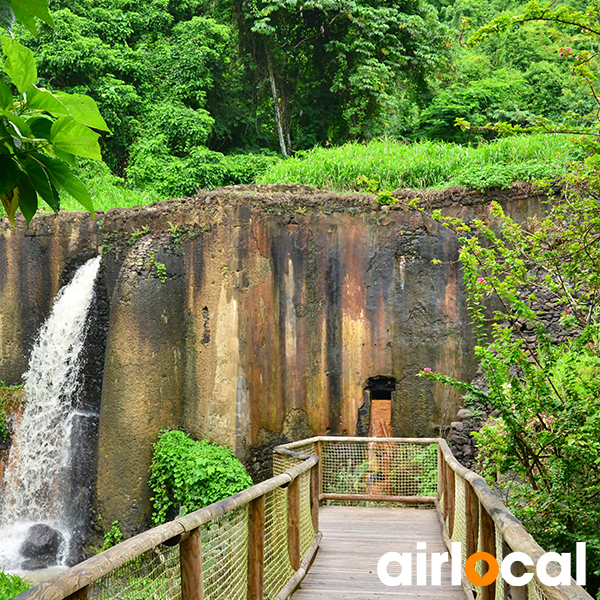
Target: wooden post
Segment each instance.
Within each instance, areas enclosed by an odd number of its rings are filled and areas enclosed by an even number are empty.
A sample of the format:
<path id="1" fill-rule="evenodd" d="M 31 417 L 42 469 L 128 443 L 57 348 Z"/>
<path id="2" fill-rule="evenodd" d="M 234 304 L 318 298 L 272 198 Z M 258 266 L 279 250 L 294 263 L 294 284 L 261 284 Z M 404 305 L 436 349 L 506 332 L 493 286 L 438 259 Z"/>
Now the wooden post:
<path id="1" fill-rule="evenodd" d="M 479 501 L 477 496 L 470 483 L 465 479 L 465 509 L 466 531 L 466 556 L 469 557 L 478 551 L 479 529 Z"/>
<path id="2" fill-rule="evenodd" d="M 201 533 L 199 526 L 185 539 L 181 542 L 180 547 L 181 591 L 181 600 L 203 600 L 204 596 L 203 583 L 202 558 Z"/>
<path id="3" fill-rule="evenodd" d="M 444 501 L 444 508 L 446 508 L 446 501 L 448 508 L 448 535 L 451 539 L 453 533 L 455 517 L 455 473 L 447 464 L 446 473 L 446 486 L 447 500 Z"/>
<path id="4" fill-rule="evenodd" d="M 89 586 L 85 586 L 76 592 L 68 596 L 65 600 L 90 600 L 90 590 Z"/>
<path id="5" fill-rule="evenodd" d="M 288 487 L 288 501 L 287 505 L 288 511 L 288 552 L 292 568 L 296 571 L 300 568 L 301 559 L 300 554 L 300 486 L 299 488 L 300 479 L 298 476 Z"/>
<path id="6" fill-rule="evenodd" d="M 250 502 L 248 508 L 248 589 L 247 600 L 263 600 L 264 573 L 264 536 L 265 514 L 265 496 L 263 495 Z"/>
<path id="7" fill-rule="evenodd" d="M 481 550 L 490 554 L 496 558 L 496 551 L 495 526 L 492 518 L 484 507 L 480 503 L 481 541 Z M 496 582 L 494 581 L 488 585 L 481 588 L 482 593 L 481 600 L 494 600 L 495 598 Z M 484 574 L 488 571 L 484 568 Z"/>
<path id="8" fill-rule="evenodd" d="M 310 472 L 310 503 L 312 523 L 315 533 L 319 531 L 319 478 L 318 465 L 313 466 Z"/>
<path id="9" fill-rule="evenodd" d="M 315 450 L 315 455 L 319 458 L 317 466 L 318 471 L 318 500 L 323 492 L 323 473 L 322 458 L 323 454 L 322 449 L 322 443 L 319 439 L 315 444 L 314 448 Z"/>

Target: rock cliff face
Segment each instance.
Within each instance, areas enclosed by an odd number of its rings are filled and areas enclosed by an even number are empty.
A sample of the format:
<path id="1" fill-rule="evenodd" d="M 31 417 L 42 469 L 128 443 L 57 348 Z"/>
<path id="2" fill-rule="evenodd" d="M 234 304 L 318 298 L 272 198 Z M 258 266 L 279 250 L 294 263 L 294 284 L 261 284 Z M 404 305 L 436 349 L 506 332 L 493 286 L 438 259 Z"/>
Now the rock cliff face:
<path id="1" fill-rule="evenodd" d="M 369 382 L 385 380 L 391 400 L 391 415 L 379 427 L 395 436 L 436 436 L 455 416 L 460 402 L 457 393 L 415 376 L 424 366 L 469 380 L 474 376 L 471 335 L 457 258 L 458 249 L 455 235 L 400 203 L 386 210 L 367 194 L 334 195 L 299 186 L 242 186 L 134 209 L 115 209 L 96 217 L 71 213 L 36 218 L 28 232 L 0 223 L 0 380 L 17 383 L 25 369 L 32 339 L 47 313 L 60 284 L 73 268 L 103 248 L 102 296 L 109 300 L 106 341 L 99 434 L 97 500 L 105 524 L 117 519 L 130 534 L 148 520 L 149 511 L 148 471 L 152 445 L 160 429 L 181 427 L 196 436 L 232 446 L 256 479 L 267 476 L 272 444 L 313 434 L 367 434 L 371 426 L 371 399 L 384 397 L 372 391 Z M 518 219 L 539 210 L 542 197 L 524 186 L 484 196 L 458 189 L 420 195 L 423 204 L 465 217 L 487 215 L 491 199 L 501 202 Z"/>

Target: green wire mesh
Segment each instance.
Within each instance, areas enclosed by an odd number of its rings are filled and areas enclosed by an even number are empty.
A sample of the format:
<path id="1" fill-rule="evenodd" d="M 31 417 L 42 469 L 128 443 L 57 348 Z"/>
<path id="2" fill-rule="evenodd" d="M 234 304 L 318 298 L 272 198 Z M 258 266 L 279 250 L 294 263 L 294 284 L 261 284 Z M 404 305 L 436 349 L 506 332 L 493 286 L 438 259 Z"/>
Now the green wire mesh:
<path id="1" fill-rule="evenodd" d="M 266 494 L 265 503 L 265 526 L 264 549 L 264 600 L 272 600 L 292 576 L 294 572 L 291 565 L 288 552 L 287 517 L 287 493 L 285 489 L 279 488 Z"/>
<path id="2" fill-rule="evenodd" d="M 205 598 L 211 600 L 245 600 L 247 592 L 248 552 L 248 505 L 243 505 L 237 509 L 214 519 L 201 527 L 203 578 Z"/>
<path id="3" fill-rule="evenodd" d="M 174 600 L 180 600 L 181 596 L 180 563 L 179 546 L 169 547 L 162 545 L 145 552 L 90 584 L 90 596 L 95 599 L 102 600 L 145 600 L 149 599 Z"/>
<path id="4" fill-rule="evenodd" d="M 322 493 L 398 496 L 435 496 L 437 492 L 437 444 L 424 445 L 415 443 L 389 442 L 366 442 L 356 441 L 346 442 L 324 441 L 322 445 Z"/>

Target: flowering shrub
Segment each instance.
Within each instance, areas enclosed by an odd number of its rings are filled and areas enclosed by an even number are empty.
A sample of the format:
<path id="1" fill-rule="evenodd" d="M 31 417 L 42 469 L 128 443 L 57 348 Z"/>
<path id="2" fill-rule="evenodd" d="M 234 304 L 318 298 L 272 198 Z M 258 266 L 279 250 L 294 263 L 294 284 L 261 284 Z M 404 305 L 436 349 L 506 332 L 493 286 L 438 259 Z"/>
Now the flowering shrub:
<path id="1" fill-rule="evenodd" d="M 497 412 L 500 417 L 490 420 L 477 435 L 480 472 L 500 491 L 512 509 L 541 545 L 549 550 L 572 551 L 577 540 L 588 542 L 588 578 L 590 591 L 597 592 L 600 579 L 600 295 L 600 189 L 589 185 L 583 190 L 575 174 L 566 181 L 564 194 L 556 199 L 545 218 L 535 217 L 522 226 L 506 216 L 498 203 L 491 203 L 486 217 L 469 223 L 434 212 L 431 216 L 459 234 L 460 256 L 477 343 L 475 353 L 489 385 L 483 390 L 425 368 L 420 375 L 459 388 Z M 547 315 L 543 307 L 552 306 L 553 318 Z M 492 301 L 500 310 L 491 311 Z"/>

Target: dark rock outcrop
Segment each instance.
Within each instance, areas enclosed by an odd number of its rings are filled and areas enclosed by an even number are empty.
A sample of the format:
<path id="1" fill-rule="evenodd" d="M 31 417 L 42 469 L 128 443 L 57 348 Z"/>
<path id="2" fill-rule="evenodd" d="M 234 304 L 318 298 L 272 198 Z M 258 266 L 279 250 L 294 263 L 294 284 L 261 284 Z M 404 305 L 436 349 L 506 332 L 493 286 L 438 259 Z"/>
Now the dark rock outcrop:
<path id="1" fill-rule="evenodd" d="M 31 526 L 20 548 L 20 552 L 25 558 L 30 560 L 24 562 L 29 566 L 22 564 L 22 568 L 32 570 L 45 568 L 57 564 L 57 557 L 62 546 L 65 542 L 64 537 L 62 533 L 45 524 L 40 524 L 42 523 Z"/>

